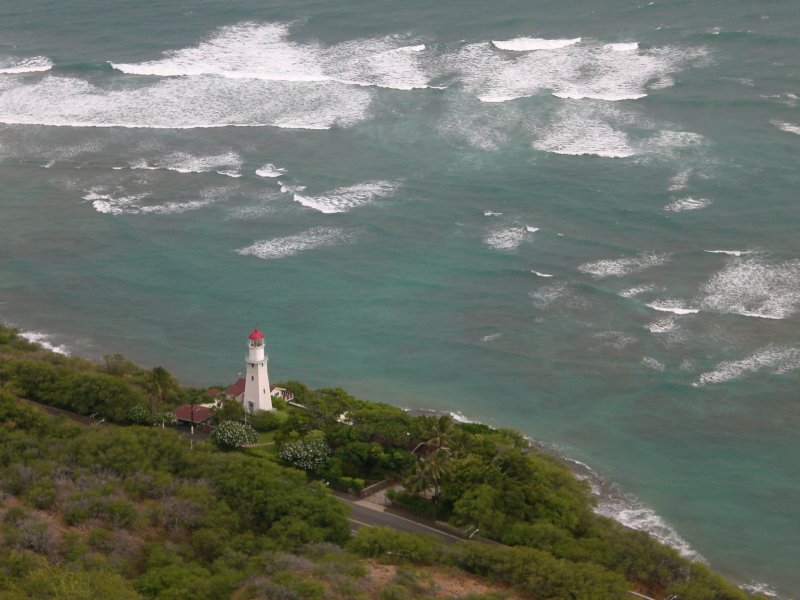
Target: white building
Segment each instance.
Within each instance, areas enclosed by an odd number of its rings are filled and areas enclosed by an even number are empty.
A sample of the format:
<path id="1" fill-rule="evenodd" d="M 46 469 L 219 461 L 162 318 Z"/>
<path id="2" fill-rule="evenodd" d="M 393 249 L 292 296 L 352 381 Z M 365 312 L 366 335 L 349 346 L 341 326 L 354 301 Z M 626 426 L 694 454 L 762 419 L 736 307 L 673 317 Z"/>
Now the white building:
<path id="1" fill-rule="evenodd" d="M 265 352 L 264 343 L 264 335 L 256 328 L 248 335 L 248 353 L 246 360 L 245 387 L 242 402 L 246 412 L 253 413 L 263 411 L 269 411 L 273 409 L 272 405 L 267 365 L 268 357 Z"/>
<path id="2" fill-rule="evenodd" d="M 286 389 L 270 386 L 267 367 L 268 357 L 265 352 L 264 335 L 256 328 L 248 335 L 248 354 L 246 358 L 246 368 L 245 377 L 240 378 L 225 390 L 224 394 L 235 399 L 240 402 L 248 413 L 273 410 L 272 397 L 278 397 L 288 401 L 293 399 L 293 394 Z"/>

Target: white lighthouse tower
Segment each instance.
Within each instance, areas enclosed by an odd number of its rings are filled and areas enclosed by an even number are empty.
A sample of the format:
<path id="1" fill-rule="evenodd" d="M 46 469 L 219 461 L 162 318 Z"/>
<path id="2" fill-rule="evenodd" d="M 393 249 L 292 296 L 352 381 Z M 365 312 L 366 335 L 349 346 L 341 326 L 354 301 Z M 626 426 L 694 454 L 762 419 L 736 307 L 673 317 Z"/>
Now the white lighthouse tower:
<path id="1" fill-rule="evenodd" d="M 244 393 L 242 403 L 247 413 L 255 413 L 261 411 L 269 411 L 273 410 L 267 366 L 268 358 L 265 352 L 263 333 L 256 328 L 248 335 L 248 354 L 246 358 L 246 372 Z"/>

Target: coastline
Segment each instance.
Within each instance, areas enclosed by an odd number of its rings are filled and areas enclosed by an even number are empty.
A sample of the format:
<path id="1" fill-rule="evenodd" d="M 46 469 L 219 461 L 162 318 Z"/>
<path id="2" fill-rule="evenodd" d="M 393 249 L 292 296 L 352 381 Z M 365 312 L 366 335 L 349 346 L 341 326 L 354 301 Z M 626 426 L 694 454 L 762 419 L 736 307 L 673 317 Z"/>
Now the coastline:
<path id="1" fill-rule="evenodd" d="M 600 474 L 584 462 L 569 456 L 565 449 L 553 443 L 535 439 L 523 434 L 530 446 L 538 451 L 563 461 L 577 479 L 588 482 L 590 491 L 597 501 L 594 512 L 599 515 L 607 517 L 630 529 L 643 532 L 660 542 L 673 548 L 686 558 L 709 565 L 709 561 L 694 549 L 679 533 L 651 508 L 642 503 L 636 496 L 619 488 L 618 484 Z M 35 329 L 18 329 L 20 337 L 39 345 L 48 351 L 65 356 L 86 358 L 96 362 L 98 358 L 84 355 L 78 349 L 81 345 L 71 346 L 67 343 L 53 343 L 60 336 Z M 480 421 L 472 419 L 460 412 L 419 407 L 399 407 L 412 416 L 449 416 L 459 423 L 485 424 Z M 755 593 L 779 600 L 791 600 L 787 597 L 779 595 L 770 584 L 753 581 L 746 583 L 727 575 L 739 588 L 750 593 Z M 17 327 L 9 322 L 3 322 L 6 326 Z"/>

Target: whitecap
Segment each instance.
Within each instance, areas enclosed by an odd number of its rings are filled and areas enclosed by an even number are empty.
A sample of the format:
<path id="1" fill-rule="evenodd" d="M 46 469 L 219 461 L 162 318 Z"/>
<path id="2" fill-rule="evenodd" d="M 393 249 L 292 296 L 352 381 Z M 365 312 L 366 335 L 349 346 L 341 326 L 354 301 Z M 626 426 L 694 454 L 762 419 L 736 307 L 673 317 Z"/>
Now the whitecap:
<path id="1" fill-rule="evenodd" d="M 704 296 L 701 301 L 701 305 L 704 309 L 718 312 L 739 314 L 745 316 L 773 319 L 784 319 L 792 315 L 800 305 L 800 260 L 792 260 L 779 263 L 771 263 L 761 258 L 753 257 L 742 259 L 731 259 L 725 268 L 713 276 L 703 287 Z"/>
<path id="2" fill-rule="evenodd" d="M 800 125 L 795 124 L 791 123 L 774 120 L 773 119 L 772 124 L 781 130 L 785 132 L 800 135 Z"/>
<path id="3" fill-rule="evenodd" d="M 502 333 L 497 332 L 499 333 L 489 334 L 481 337 L 481 341 L 484 342 L 489 342 L 494 340 L 502 336 Z"/>
<path id="4" fill-rule="evenodd" d="M 237 126 L 271 126 L 283 128 L 318 129 L 352 125 L 364 119 L 372 96 L 368 90 L 337 84 L 222 79 L 217 77 L 205 76 L 161 79 L 141 86 L 114 90 L 100 88 L 83 79 L 50 75 L 32 84 L 25 83 L 0 91 L 0 123 L 79 127 L 113 127 L 179 129 Z"/>
<path id="5" fill-rule="evenodd" d="M 751 254 L 751 251 L 741 250 L 704 250 L 704 252 L 714 254 L 720 254 L 733 256 L 738 257 L 745 255 Z"/>
<path id="6" fill-rule="evenodd" d="M 486 210 L 483 212 L 484 216 L 491 217 L 498 216 L 502 216 L 503 213 L 491 211 L 492 210 Z"/>
<path id="7" fill-rule="evenodd" d="M 48 71 L 52 68 L 53 64 L 49 58 L 42 56 L 38 56 L 20 60 L 11 58 L 0 58 L 0 74 L 17 74 Z"/>
<path id="8" fill-rule="evenodd" d="M 674 200 L 663 207 L 665 211 L 674 212 L 679 212 L 697 210 L 704 208 L 711 204 L 711 200 L 703 198 L 695 198 L 687 197 Z"/>
<path id="9" fill-rule="evenodd" d="M 157 159 L 150 164 L 146 159 L 141 159 L 130 164 L 131 169 L 139 169 L 156 170 L 161 169 L 175 171 L 181 173 L 198 173 L 215 171 L 220 174 L 232 177 L 240 177 L 239 170 L 242 164 L 242 158 L 235 152 L 229 151 L 223 154 L 203 156 L 182 152 L 175 152 Z"/>
<path id="10" fill-rule="evenodd" d="M 340 243 L 350 243 L 354 238 L 353 234 L 337 228 L 316 227 L 298 234 L 258 241 L 249 246 L 237 250 L 237 254 L 254 256 L 266 260 L 277 259 L 292 256 L 302 252 Z"/>
<path id="11" fill-rule="evenodd" d="M 700 312 L 700 309 L 696 308 L 687 308 L 682 300 L 666 300 L 645 304 L 654 310 L 661 312 L 668 312 L 677 315 L 681 315 L 696 314 Z"/>
<path id="12" fill-rule="evenodd" d="M 629 52 L 638 50 L 639 46 L 638 42 L 622 42 L 620 43 L 609 43 L 604 45 L 603 48 L 606 50 L 610 50 L 616 52 Z"/>
<path id="13" fill-rule="evenodd" d="M 70 351 L 66 345 L 52 343 L 52 335 L 38 331 L 21 331 L 19 335 L 30 342 L 35 343 L 52 352 L 67 356 L 70 356 Z"/>
<path id="14" fill-rule="evenodd" d="M 700 387 L 711 384 L 722 383 L 741 378 L 747 375 L 764 371 L 768 371 L 773 374 L 783 374 L 800 368 L 800 349 L 796 348 L 770 345 L 741 360 L 720 362 L 712 371 L 701 374 L 697 381 L 692 384 L 696 387 Z"/>
<path id="15" fill-rule="evenodd" d="M 255 174 L 258 176 L 268 178 L 273 178 L 278 177 L 286 173 L 286 169 L 278 167 L 271 163 L 267 163 L 260 168 L 255 171 Z"/>
<path id="16" fill-rule="evenodd" d="M 525 226 L 525 231 L 529 233 L 535 233 L 536 231 L 540 231 L 538 227 L 529 226 Z"/>
<path id="17" fill-rule="evenodd" d="M 616 129 L 609 123 L 623 119 L 619 111 L 610 109 L 602 110 L 596 108 L 570 105 L 560 110 L 551 125 L 538 134 L 538 138 L 531 143 L 534 148 L 543 151 L 566 155 L 591 155 L 608 158 L 624 158 L 633 156 L 635 152 L 626 132 L 620 129 Z"/>
<path id="18" fill-rule="evenodd" d="M 551 50 L 558 49 L 577 44 L 581 42 L 581 38 L 563 39 L 552 39 L 523 37 L 519 37 L 508 40 L 492 40 L 492 44 L 499 49 L 513 51 L 522 52 L 538 50 Z"/>
<path id="19" fill-rule="evenodd" d="M 642 358 L 642 364 L 654 370 L 661 372 L 665 371 L 665 365 L 661 362 L 652 357 L 646 356 Z"/>
<path id="20" fill-rule="evenodd" d="M 667 333 L 675 331 L 678 326 L 676 318 L 673 316 L 667 316 L 651 323 L 646 326 L 649 331 L 656 334 Z"/>
<path id="21" fill-rule="evenodd" d="M 142 201 L 151 196 L 149 193 L 133 194 L 126 194 L 124 190 L 120 188 L 110 192 L 101 187 L 87 191 L 83 197 L 86 201 L 91 202 L 94 209 L 99 213 L 112 215 L 171 214 L 182 213 L 199 209 L 223 199 L 225 195 L 225 189 L 207 189 L 200 192 L 201 198 L 187 201 L 174 201 L 161 204 L 146 204 Z"/>
<path id="22" fill-rule="evenodd" d="M 372 181 L 336 189 L 317 196 L 307 196 L 294 192 L 294 200 L 302 205 L 319 211 L 323 213 L 334 213 L 347 212 L 353 208 L 369 203 L 374 199 L 392 196 L 398 190 L 398 183 L 386 181 Z"/>
<path id="23" fill-rule="evenodd" d="M 673 176 L 670 181 L 669 191 L 676 191 L 684 189 L 688 186 L 688 181 L 691 176 L 693 171 L 691 168 L 687 168 L 680 171 Z"/>
<path id="24" fill-rule="evenodd" d="M 578 267 L 578 270 L 591 275 L 597 278 L 612 277 L 619 277 L 623 276 L 666 264 L 670 259 L 670 254 L 662 253 L 642 253 L 633 257 L 629 257 L 614 259 L 605 259 L 583 264 Z"/>
<path id="25" fill-rule="evenodd" d="M 554 276 L 551 274 L 545 273 L 534 270 L 529 271 L 535 275 L 542 278 L 551 278 Z"/>
<path id="26" fill-rule="evenodd" d="M 527 231 L 521 227 L 502 227 L 492 230 L 484 239 L 485 244 L 494 249 L 507 251 L 516 249 L 526 238 Z"/>
<path id="27" fill-rule="evenodd" d="M 166 52 L 160 59 L 138 63 L 111 63 L 114 68 L 129 74 L 165 76 L 188 76 L 211 75 L 231 79 L 296 82 L 344 83 L 358 85 L 373 85 L 405 90 L 427 87 L 428 78 L 423 55 L 426 48 L 424 44 L 408 44 L 408 39 L 401 36 L 388 36 L 384 38 L 348 41 L 328 47 L 312 42 L 300 43 L 289 40 L 290 25 L 283 23 L 263 23 L 245 22 L 220 28 L 213 33 L 209 40 L 192 47 Z"/>
<path id="28" fill-rule="evenodd" d="M 654 290 L 655 286 L 651 284 L 644 284 L 646 285 L 637 286 L 626 289 L 619 292 L 619 296 L 626 298 L 631 298 L 638 295 Z"/>

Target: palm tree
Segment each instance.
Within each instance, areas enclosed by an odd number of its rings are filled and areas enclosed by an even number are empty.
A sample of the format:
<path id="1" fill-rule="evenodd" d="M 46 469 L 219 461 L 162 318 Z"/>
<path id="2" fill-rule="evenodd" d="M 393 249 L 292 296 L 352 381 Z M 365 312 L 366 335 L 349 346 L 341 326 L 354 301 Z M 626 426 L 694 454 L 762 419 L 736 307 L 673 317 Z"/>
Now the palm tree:
<path id="1" fill-rule="evenodd" d="M 423 494 L 433 487 L 433 493 L 431 499 L 435 506 L 438 515 L 438 501 L 440 494 L 440 484 L 443 477 L 448 472 L 447 454 L 441 450 L 437 450 L 426 457 L 417 460 L 414 470 L 404 483 L 405 487 L 413 494 Z"/>
<path id="2" fill-rule="evenodd" d="M 443 450 L 450 450 L 449 446 L 454 439 L 456 431 L 455 423 L 450 415 L 442 415 L 438 417 L 427 417 L 423 426 L 423 434 L 430 439 L 425 442 L 429 445 L 435 446 L 436 451 Z"/>

